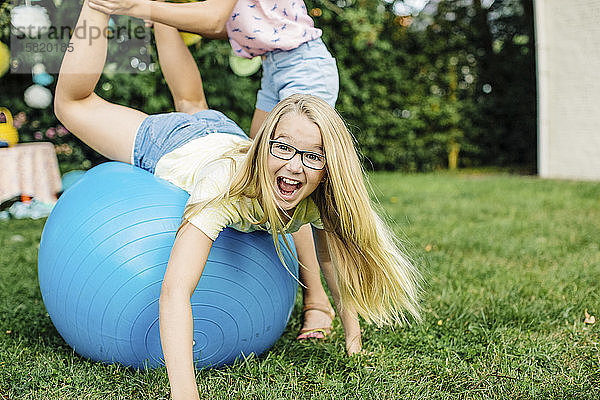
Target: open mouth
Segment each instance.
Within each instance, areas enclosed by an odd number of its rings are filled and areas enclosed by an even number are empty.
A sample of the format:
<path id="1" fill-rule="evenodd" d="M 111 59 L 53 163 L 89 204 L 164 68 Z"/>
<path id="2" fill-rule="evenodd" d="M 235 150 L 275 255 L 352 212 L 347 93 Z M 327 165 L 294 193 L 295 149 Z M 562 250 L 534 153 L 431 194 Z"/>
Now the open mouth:
<path id="1" fill-rule="evenodd" d="M 282 177 L 277 177 L 277 188 L 280 196 L 285 200 L 289 200 L 293 199 L 296 193 L 301 187 L 303 184 L 299 181 L 293 179 Z"/>

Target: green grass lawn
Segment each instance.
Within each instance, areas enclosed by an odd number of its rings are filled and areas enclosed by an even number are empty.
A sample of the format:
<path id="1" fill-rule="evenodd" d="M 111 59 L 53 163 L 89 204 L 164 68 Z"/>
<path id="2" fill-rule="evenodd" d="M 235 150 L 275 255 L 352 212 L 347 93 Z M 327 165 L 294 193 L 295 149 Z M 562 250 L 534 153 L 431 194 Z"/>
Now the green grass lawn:
<path id="1" fill-rule="evenodd" d="M 411 175 L 380 173 L 371 177 L 374 191 L 398 234 L 408 240 L 408 247 L 425 275 L 424 321 L 416 326 L 380 329 L 363 325 L 364 348 L 372 354 L 348 359 L 344 354 L 343 332 L 337 320 L 334 337 L 322 343 L 298 343 L 294 339 L 300 325 L 300 301 L 284 335 L 268 353 L 223 369 L 198 371 L 197 380 L 202 398 L 295 399 L 494 399 L 599 399 L 600 391 L 600 183 L 541 180 L 533 177 L 468 173 Z M 0 221 L 0 399 L 167 399 L 169 392 L 165 369 L 143 372 L 90 362 L 76 355 L 59 336 L 46 313 L 38 286 L 36 258 L 43 221 Z M 585 310 L 599 321 L 594 324 L 584 324 Z"/>

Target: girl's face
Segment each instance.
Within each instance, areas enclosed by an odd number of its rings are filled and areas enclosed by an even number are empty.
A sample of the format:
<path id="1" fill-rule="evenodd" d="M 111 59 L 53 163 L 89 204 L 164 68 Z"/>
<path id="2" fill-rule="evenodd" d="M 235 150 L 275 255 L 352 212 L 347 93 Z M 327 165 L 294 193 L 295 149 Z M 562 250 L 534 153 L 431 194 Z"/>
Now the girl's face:
<path id="1" fill-rule="evenodd" d="M 275 194 L 276 203 L 282 209 L 288 211 L 293 210 L 301 200 L 307 197 L 314 191 L 325 176 L 325 169 L 319 170 L 312 169 L 303 164 L 301 154 L 296 153 L 290 160 L 280 159 L 269 152 L 268 161 L 268 168 Z M 285 115 L 281 118 L 271 139 L 281 143 L 276 145 L 281 150 L 294 151 L 291 147 L 301 151 L 308 151 L 324 155 L 321 133 L 317 125 L 303 115 L 293 112 Z M 305 155 L 306 158 L 312 155 Z"/>

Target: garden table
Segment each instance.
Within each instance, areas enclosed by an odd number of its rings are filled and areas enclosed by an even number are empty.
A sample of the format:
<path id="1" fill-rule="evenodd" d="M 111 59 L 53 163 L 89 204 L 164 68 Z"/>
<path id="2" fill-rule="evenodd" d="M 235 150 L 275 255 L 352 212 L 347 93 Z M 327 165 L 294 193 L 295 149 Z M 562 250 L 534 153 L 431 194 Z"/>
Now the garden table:
<path id="1" fill-rule="evenodd" d="M 48 142 L 18 144 L 7 148 L 0 148 L 0 203 L 18 196 L 25 196 L 37 199 L 42 202 L 52 203 L 56 202 L 58 193 L 62 190 L 62 186 L 56 153 L 53 144 Z"/>

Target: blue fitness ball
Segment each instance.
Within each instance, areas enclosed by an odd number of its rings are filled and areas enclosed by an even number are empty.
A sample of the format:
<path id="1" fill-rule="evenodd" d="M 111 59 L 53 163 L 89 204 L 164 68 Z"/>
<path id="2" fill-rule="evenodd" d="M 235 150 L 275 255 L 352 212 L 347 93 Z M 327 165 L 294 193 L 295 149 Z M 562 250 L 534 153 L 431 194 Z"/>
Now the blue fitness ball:
<path id="1" fill-rule="evenodd" d="M 62 187 L 62 191 L 66 191 L 80 179 L 82 178 L 86 171 L 80 170 L 73 170 L 64 174 L 61 179 Z"/>
<path id="2" fill-rule="evenodd" d="M 79 354 L 93 360 L 145 369 L 164 365 L 159 333 L 159 295 L 169 256 L 188 196 L 187 192 L 141 169 L 123 163 L 109 162 L 93 168 L 61 196 L 46 223 L 41 239 L 38 262 L 39 282 L 44 303 L 51 319 L 61 336 Z M 263 232 L 243 233 L 227 228 L 219 236 L 213 245 L 204 271 L 191 299 L 193 318 L 194 360 L 198 368 L 219 366 L 232 363 L 236 358 L 262 353 L 271 347 L 284 331 L 293 308 L 297 287 L 298 265 L 294 255 L 288 251 L 281 237 L 280 243 L 286 265 L 295 276 L 291 275 L 279 260 L 270 234 Z M 293 246 L 290 236 L 286 239 Z"/>

